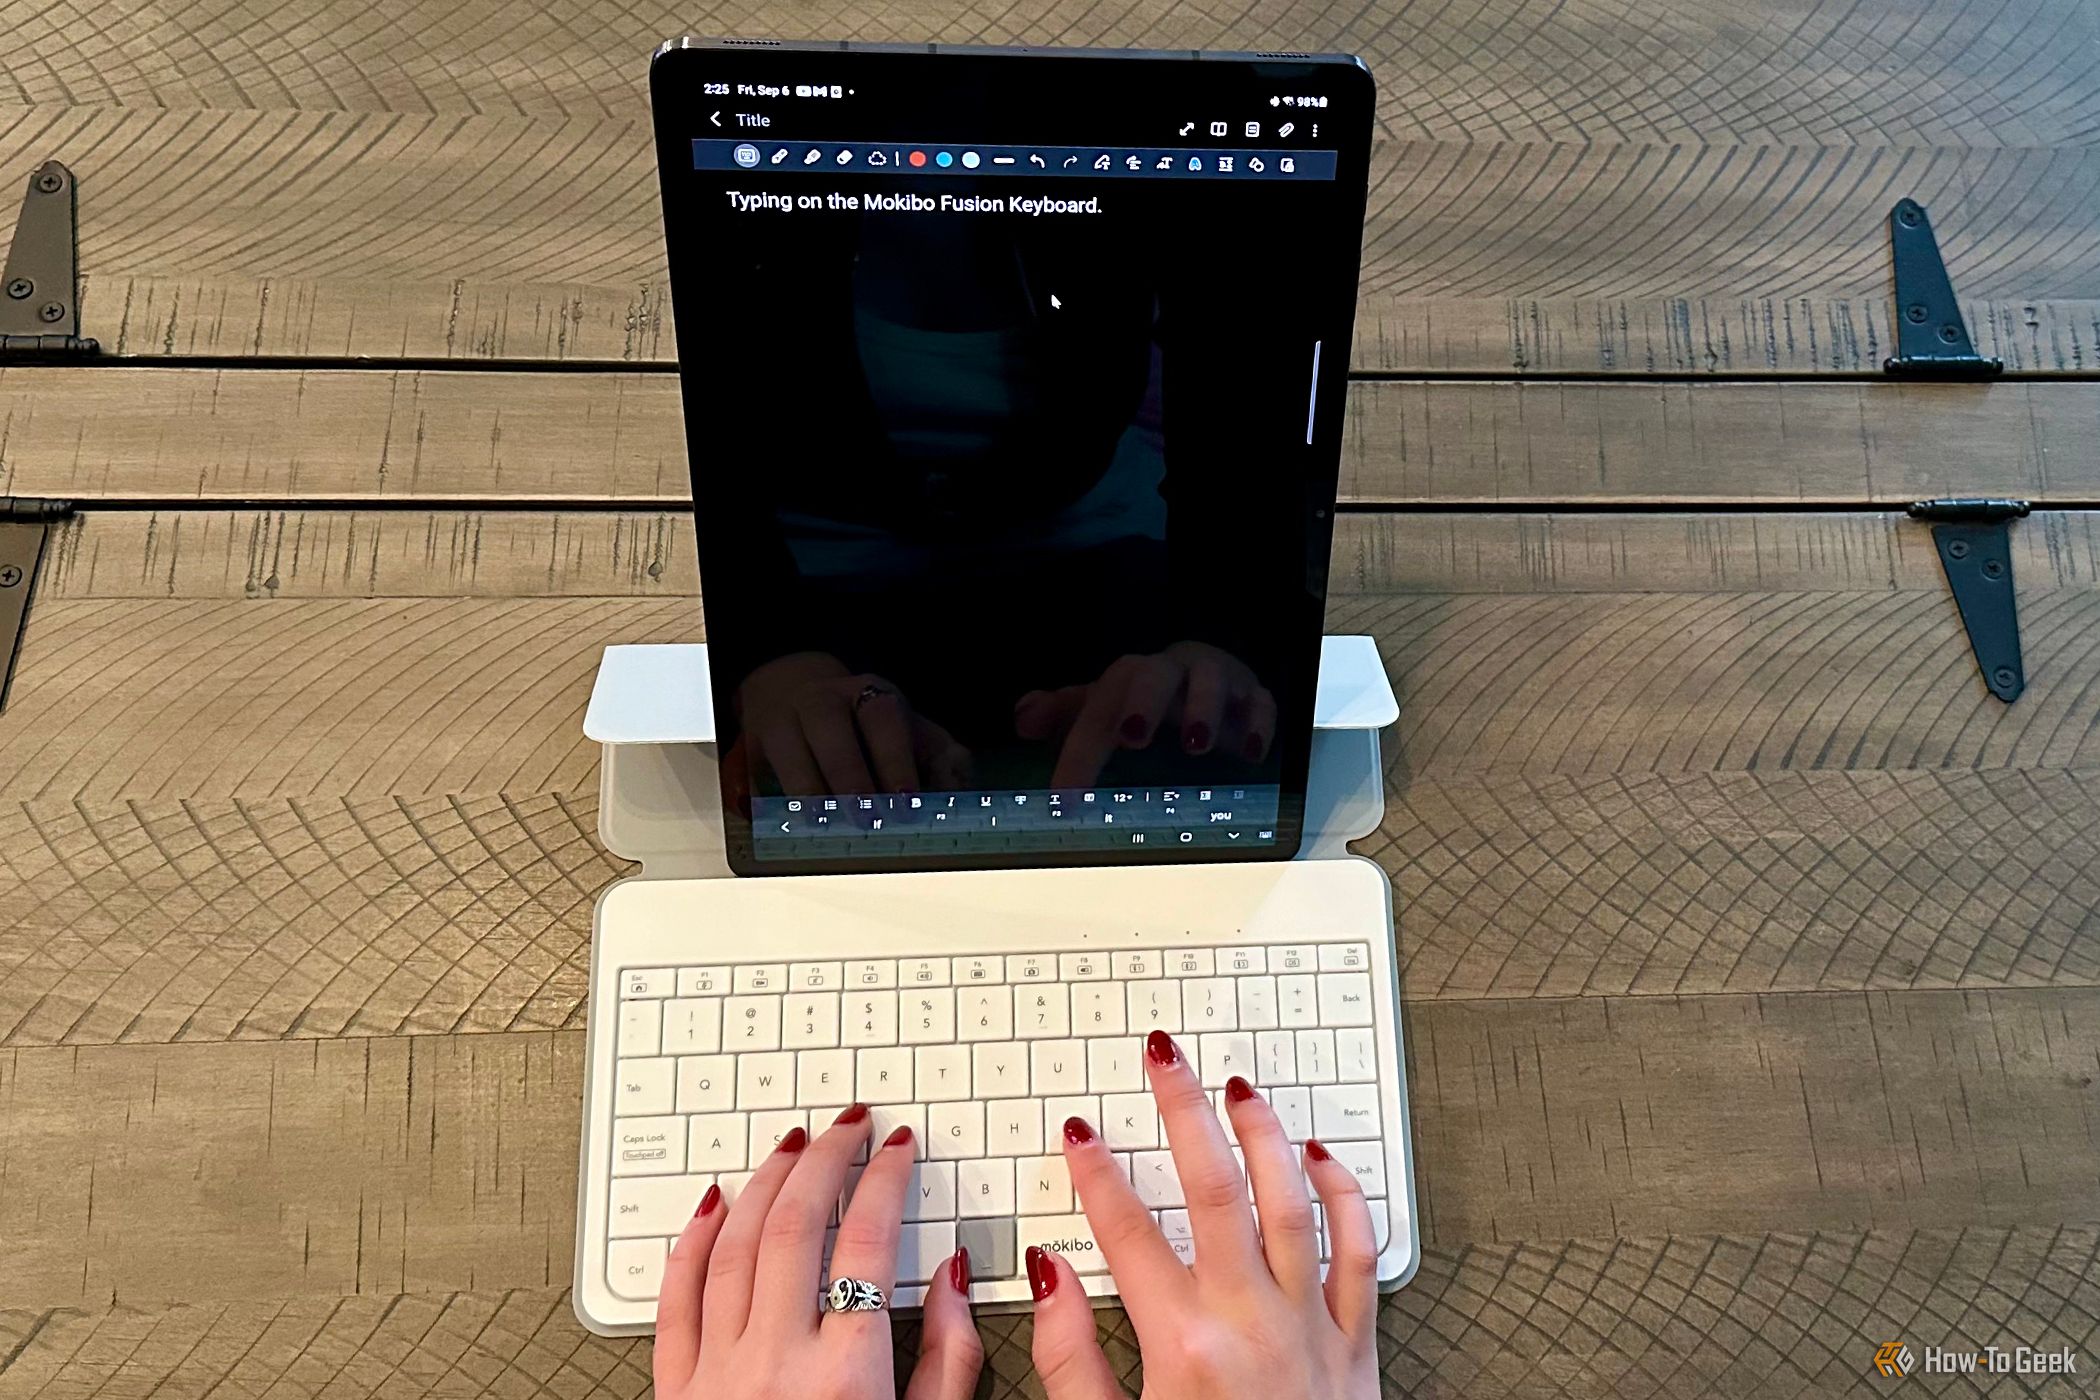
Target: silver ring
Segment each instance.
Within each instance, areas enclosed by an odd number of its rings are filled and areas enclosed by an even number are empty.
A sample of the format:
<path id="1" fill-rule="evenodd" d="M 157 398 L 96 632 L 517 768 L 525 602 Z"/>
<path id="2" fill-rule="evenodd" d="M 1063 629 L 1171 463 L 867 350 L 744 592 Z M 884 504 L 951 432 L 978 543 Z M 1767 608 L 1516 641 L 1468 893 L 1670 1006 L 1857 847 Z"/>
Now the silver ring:
<path id="1" fill-rule="evenodd" d="M 854 707 L 856 711 L 872 700 L 888 696 L 895 692 L 884 686 L 871 683 L 862 688 L 855 697 Z"/>
<path id="2" fill-rule="evenodd" d="M 820 1310 L 835 1313 L 879 1311 L 887 1307 L 887 1296 L 884 1290 L 871 1282 L 852 1278 L 843 1277 L 834 1279 L 820 1299 Z"/>

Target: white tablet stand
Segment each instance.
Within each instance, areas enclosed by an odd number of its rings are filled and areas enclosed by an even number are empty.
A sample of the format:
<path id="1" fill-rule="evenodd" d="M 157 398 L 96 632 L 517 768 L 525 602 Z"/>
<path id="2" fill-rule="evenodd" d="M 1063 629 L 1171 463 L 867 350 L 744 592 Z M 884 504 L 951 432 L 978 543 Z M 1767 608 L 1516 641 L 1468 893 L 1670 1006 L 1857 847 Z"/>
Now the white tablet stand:
<path id="1" fill-rule="evenodd" d="M 598 833 L 609 851 L 643 865 L 639 879 L 734 877 L 724 855 L 715 731 L 706 645 L 613 645 L 603 655 L 584 723 L 585 735 L 603 745 Z M 1385 813 L 1379 732 L 1398 718 L 1398 704 L 1372 638 L 1365 636 L 1329 636 L 1322 643 L 1301 860 L 1345 856 L 1347 843 L 1375 831 Z"/>

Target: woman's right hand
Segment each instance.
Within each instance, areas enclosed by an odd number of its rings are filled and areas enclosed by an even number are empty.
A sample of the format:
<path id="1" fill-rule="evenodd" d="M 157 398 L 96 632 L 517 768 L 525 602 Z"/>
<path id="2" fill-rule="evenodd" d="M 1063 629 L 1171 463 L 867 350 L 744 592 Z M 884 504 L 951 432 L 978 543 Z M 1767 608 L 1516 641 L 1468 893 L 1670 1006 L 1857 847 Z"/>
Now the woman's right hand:
<path id="1" fill-rule="evenodd" d="M 1354 1175 L 1315 1141 L 1294 1149 L 1272 1108 L 1243 1078 L 1228 1080 L 1227 1110 L 1247 1164 L 1244 1178 L 1198 1077 L 1168 1035 L 1154 1030 L 1146 1042 L 1147 1069 L 1191 1218 L 1195 1263 L 1183 1265 L 1093 1126 L 1075 1118 L 1065 1124 L 1064 1155 L 1091 1228 L 1137 1335 L 1149 1400 L 1378 1400 L 1376 1346 L 1376 1245 L 1370 1212 Z M 1033 1358 L 1049 1400 L 1117 1400 L 1123 1393 L 1096 1338 L 1093 1310 L 1076 1274 L 1058 1255 L 1031 1247 L 1027 1263 L 1036 1301 Z M 1333 1256 L 1323 1287 L 1307 1176 L 1325 1205 Z"/>
<path id="2" fill-rule="evenodd" d="M 770 776 L 784 795 L 910 793 L 968 788 L 972 757 L 945 728 L 918 714 L 898 688 L 879 675 L 851 672 L 838 658 L 819 651 L 782 656 L 753 669 L 736 692 L 741 734 L 733 754 L 726 756 L 734 791 L 748 791 L 753 778 Z"/>

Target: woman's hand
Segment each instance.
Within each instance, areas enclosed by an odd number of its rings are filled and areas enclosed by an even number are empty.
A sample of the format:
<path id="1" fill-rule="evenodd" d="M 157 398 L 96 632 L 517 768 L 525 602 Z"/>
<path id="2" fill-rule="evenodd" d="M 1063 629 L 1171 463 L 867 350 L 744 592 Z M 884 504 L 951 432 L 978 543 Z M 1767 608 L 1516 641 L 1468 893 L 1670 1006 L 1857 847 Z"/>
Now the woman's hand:
<path id="1" fill-rule="evenodd" d="M 754 669 L 736 692 L 742 734 L 731 757 L 732 779 L 748 792 L 752 775 L 771 775 L 786 795 L 899 793 L 967 788 L 972 758 L 947 730 L 918 714 L 896 687 L 879 675 L 851 672 L 836 656 L 807 651 L 778 658 Z"/>
<path id="2" fill-rule="evenodd" d="M 1144 1365 L 1144 1394 L 1157 1400 L 1374 1400 L 1380 1394 L 1376 1354 L 1376 1247 L 1370 1214 L 1355 1177 L 1316 1142 L 1306 1143 L 1302 1162 L 1268 1103 L 1238 1076 L 1227 1082 L 1228 1112 L 1252 1181 L 1254 1210 L 1249 1209 L 1247 1185 L 1199 1080 L 1166 1033 L 1154 1030 L 1147 1039 L 1146 1063 L 1191 1218 L 1195 1262 L 1183 1265 L 1107 1149 L 1084 1120 L 1067 1120 L 1064 1153 L 1075 1188 L 1135 1329 Z M 1033 1358 L 1050 1400 L 1112 1400 L 1123 1395 L 1096 1338 L 1092 1309 L 1071 1266 L 1054 1254 L 1031 1247 L 1027 1262 L 1036 1303 Z M 1325 1206 L 1334 1257 L 1323 1288 L 1307 1174 Z"/>
<path id="3" fill-rule="evenodd" d="M 653 1367 L 656 1395 L 670 1400 L 894 1400 L 891 1319 L 887 1311 L 832 1313 L 819 1311 L 819 1293 L 824 1284 L 823 1244 L 832 1208 L 841 1196 L 849 1164 L 870 1133 L 867 1108 L 856 1103 L 812 1143 L 799 1127 L 790 1132 L 725 1210 L 719 1188 L 710 1188 L 667 1259 L 659 1300 Z M 841 1221 L 831 1264 L 831 1276 L 868 1280 L 887 1291 L 893 1288 L 897 1247 L 914 1152 L 910 1128 L 899 1128 L 874 1151 Z M 962 1250 L 937 1272 L 926 1296 L 920 1357 L 906 1392 L 907 1400 L 969 1400 L 982 1362 L 981 1345 L 967 1306 L 968 1257 Z"/>
<path id="4" fill-rule="evenodd" d="M 1184 641 L 1151 655 L 1126 655 L 1111 663 L 1095 682 L 1024 694 L 1014 708 L 1016 732 L 1021 738 L 1063 741 L 1049 784 L 1054 788 L 1088 787 L 1095 783 L 1115 750 L 1147 748 L 1163 730 L 1176 730 L 1179 750 L 1193 756 L 1219 751 L 1253 764 L 1266 758 L 1278 725 L 1276 701 L 1244 661 L 1208 643 Z"/>

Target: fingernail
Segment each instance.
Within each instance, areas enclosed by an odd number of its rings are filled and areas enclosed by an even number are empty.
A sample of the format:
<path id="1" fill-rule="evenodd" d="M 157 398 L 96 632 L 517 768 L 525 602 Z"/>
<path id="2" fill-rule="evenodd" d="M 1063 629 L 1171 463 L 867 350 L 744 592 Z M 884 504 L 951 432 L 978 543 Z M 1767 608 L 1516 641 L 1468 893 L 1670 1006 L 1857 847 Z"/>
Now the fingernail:
<path id="1" fill-rule="evenodd" d="M 719 1185 L 710 1185 L 700 1200 L 695 1212 L 695 1218 L 710 1214 L 720 1204 L 721 1196 Z"/>
<path id="2" fill-rule="evenodd" d="M 1251 762 L 1260 760 L 1263 749 L 1263 744 L 1261 736 L 1257 734 L 1250 734 L 1244 742 L 1242 751 L 1245 759 Z"/>
<path id="3" fill-rule="evenodd" d="M 1146 1056 L 1154 1065 L 1164 1068 L 1171 1067 L 1179 1061 L 1178 1048 L 1172 1038 L 1164 1031 L 1152 1030 L 1146 1038 Z"/>
<path id="4" fill-rule="evenodd" d="M 1039 1302 L 1048 1298 L 1054 1290 L 1057 1280 L 1057 1272 L 1047 1252 L 1040 1247 L 1031 1245 L 1026 1252 L 1026 1264 L 1032 1296 Z"/>
<path id="5" fill-rule="evenodd" d="M 899 1146 L 911 1142 L 913 1131 L 909 1125 L 900 1125 L 889 1134 L 884 1143 L 885 1147 Z"/>
<path id="6" fill-rule="evenodd" d="M 807 1144 L 807 1133 L 802 1127 L 795 1127 L 783 1136 L 777 1145 L 776 1151 L 782 1153 L 797 1153 L 804 1149 Z"/>
<path id="7" fill-rule="evenodd" d="M 1230 1076 L 1225 1087 L 1228 1100 L 1232 1102 L 1244 1102 L 1255 1098 L 1255 1091 L 1249 1082 L 1240 1076 Z"/>
<path id="8" fill-rule="evenodd" d="M 1184 745 L 1191 753 L 1201 753 L 1210 747 L 1212 739 L 1211 731 L 1206 723 L 1198 722 L 1188 726 L 1184 733 Z"/>
<path id="9" fill-rule="evenodd" d="M 966 1295 L 970 1286 L 971 1279 L 969 1255 L 966 1247 L 959 1247 L 950 1260 L 949 1269 L 949 1280 L 954 1291 Z"/>
<path id="10" fill-rule="evenodd" d="M 1085 1146 L 1095 1141 L 1095 1135 L 1089 1124 L 1082 1117 L 1072 1116 L 1065 1121 L 1063 1132 L 1066 1142 L 1075 1146 Z"/>
<path id="11" fill-rule="evenodd" d="M 849 1125 L 861 1122 L 868 1116 L 868 1107 L 862 1103 L 854 1103 L 840 1113 L 834 1120 L 834 1125 Z"/>
<path id="12" fill-rule="evenodd" d="M 1308 1139 L 1305 1144 L 1306 1154 L 1313 1160 L 1323 1162 L 1332 1160 L 1331 1153 L 1317 1139 Z"/>
<path id="13" fill-rule="evenodd" d="M 1125 741 L 1133 744 L 1142 743 L 1147 735 L 1147 726 L 1142 716 L 1133 714 L 1126 717 L 1121 728 L 1122 737 Z"/>

